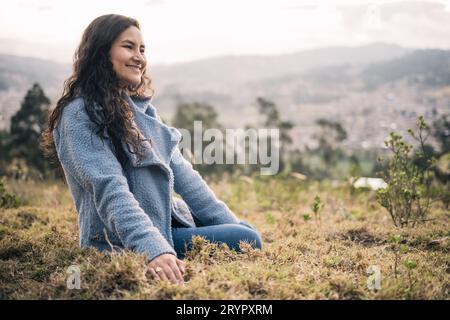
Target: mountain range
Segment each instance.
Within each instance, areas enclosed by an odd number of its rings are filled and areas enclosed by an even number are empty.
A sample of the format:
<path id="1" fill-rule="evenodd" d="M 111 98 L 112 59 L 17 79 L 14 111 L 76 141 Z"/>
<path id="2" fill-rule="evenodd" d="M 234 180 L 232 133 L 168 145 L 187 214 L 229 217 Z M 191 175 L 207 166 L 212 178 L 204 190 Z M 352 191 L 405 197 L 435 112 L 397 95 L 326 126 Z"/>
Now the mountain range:
<path id="1" fill-rule="evenodd" d="M 148 72 L 151 76 L 155 94 L 152 102 L 164 119 L 169 123 L 179 103 L 200 102 L 212 105 L 218 113 L 220 122 L 226 127 L 232 128 L 258 124 L 261 120 L 256 103 L 257 97 L 263 97 L 274 102 L 279 109 L 281 117 L 292 121 L 295 126 L 291 133 L 296 148 L 314 144 L 314 135 L 317 131 L 316 119 L 327 118 L 341 122 L 348 133 L 348 138 L 344 145 L 349 148 L 379 148 L 390 130 L 404 131 L 413 125 L 417 115 L 423 115 L 430 121 L 450 111 L 450 51 L 444 50 L 406 48 L 390 44 L 376 43 L 359 47 L 329 47 L 273 56 L 225 56 L 169 65 L 152 65 L 149 60 Z M 21 100 L 34 82 L 39 82 L 54 105 L 61 92 L 64 80 L 70 75 L 71 66 L 41 59 L 0 54 L 0 129 L 8 128 L 10 118 L 19 109 Z"/>

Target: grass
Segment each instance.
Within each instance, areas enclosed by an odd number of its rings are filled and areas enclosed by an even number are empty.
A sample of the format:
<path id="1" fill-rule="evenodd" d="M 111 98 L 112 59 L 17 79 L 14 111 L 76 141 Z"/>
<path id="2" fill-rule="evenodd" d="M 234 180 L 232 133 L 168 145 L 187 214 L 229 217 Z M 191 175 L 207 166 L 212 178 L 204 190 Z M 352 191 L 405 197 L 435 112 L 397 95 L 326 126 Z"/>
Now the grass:
<path id="1" fill-rule="evenodd" d="M 260 178 L 228 181 L 210 185 L 238 216 L 257 227 L 263 238 L 263 251 L 254 250 L 245 243 L 241 245 L 243 253 L 239 254 L 225 247 L 210 243 L 201 238 L 195 238 L 193 249 L 185 259 L 187 268 L 184 287 L 162 282 L 154 282 L 146 272 L 146 263 L 142 256 L 129 252 L 105 254 L 89 248 L 79 248 L 77 218 L 67 187 L 62 183 L 6 181 L 8 191 L 22 198 L 24 205 L 13 209 L 0 209 L 0 299 L 450 299 L 450 214 L 437 202 L 430 215 L 432 220 L 413 229 L 396 229 L 384 209 L 379 206 L 373 191 L 359 191 L 351 193 L 349 188 L 328 183 L 308 182 L 291 179 Z M 69 276 L 67 269 L 76 264 L 81 270 L 81 289 L 68 289 L 66 283 Z M 382 274 L 379 290 L 369 290 L 367 284 L 369 266 L 377 266 Z M 397 275 L 394 271 L 396 252 L 389 239 L 400 234 L 404 251 L 398 255 Z M 318 195 L 324 205 L 318 220 L 310 208 Z M 412 269 L 406 268 L 405 261 L 412 261 L 417 265 Z M 303 219 L 306 213 L 311 219 Z"/>

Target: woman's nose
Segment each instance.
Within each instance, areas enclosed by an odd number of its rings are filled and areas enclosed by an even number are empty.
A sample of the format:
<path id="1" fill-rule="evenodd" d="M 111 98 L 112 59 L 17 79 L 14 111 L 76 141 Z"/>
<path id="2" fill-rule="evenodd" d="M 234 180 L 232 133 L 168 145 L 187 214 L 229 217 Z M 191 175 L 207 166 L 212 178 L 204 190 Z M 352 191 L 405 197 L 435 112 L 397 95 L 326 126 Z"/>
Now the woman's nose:
<path id="1" fill-rule="evenodd" d="M 141 54 L 137 54 L 133 56 L 133 60 L 138 63 L 142 65 L 145 65 L 146 61 L 145 57 L 143 53 L 139 53 Z"/>

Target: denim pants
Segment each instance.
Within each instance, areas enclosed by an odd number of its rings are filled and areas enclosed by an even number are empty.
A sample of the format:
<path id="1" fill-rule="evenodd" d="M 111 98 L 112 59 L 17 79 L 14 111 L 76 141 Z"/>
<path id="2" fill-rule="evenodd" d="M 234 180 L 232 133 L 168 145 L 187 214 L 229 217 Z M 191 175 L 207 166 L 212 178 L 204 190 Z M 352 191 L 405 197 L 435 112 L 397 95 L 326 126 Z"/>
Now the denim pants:
<path id="1" fill-rule="evenodd" d="M 239 224 L 223 224 L 217 225 L 196 227 L 192 228 L 182 227 L 172 227 L 172 233 L 175 251 L 180 259 L 185 258 L 185 245 L 189 251 L 192 247 L 192 242 L 191 240 L 193 236 L 201 236 L 214 243 L 226 243 L 230 249 L 234 249 L 238 252 L 240 251 L 239 244 L 240 240 L 245 241 L 252 245 L 253 248 L 262 249 L 262 241 L 260 236 L 256 229 L 246 222 L 241 220 Z"/>

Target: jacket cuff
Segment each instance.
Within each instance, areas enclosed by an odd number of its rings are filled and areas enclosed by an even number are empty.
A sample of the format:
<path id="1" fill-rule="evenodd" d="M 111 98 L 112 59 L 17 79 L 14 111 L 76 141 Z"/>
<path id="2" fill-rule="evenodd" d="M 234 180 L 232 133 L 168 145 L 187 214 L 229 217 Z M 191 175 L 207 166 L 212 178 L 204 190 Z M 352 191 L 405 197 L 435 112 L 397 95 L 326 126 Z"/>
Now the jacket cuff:
<path id="1" fill-rule="evenodd" d="M 134 250 L 135 252 L 143 254 L 147 256 L 148 261 L 152 260 L 158 256 L 167 253 L 174 254 L 176 258 L 177 255 L 174 249 L 160 233 L 154 233 L 156 234 L 151 234 L 137 246 Z"/>

